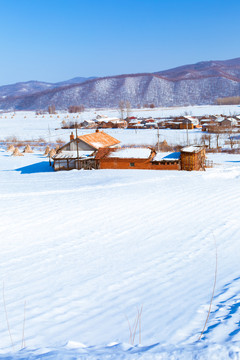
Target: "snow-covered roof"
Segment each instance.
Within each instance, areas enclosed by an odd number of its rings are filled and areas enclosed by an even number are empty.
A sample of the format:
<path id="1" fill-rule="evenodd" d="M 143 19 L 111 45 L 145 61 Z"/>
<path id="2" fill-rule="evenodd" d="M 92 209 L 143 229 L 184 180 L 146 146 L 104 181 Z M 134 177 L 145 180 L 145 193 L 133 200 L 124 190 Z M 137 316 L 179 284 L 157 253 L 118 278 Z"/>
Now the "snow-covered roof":
<path id="1" fill-rule="evenodd" d="M 142 124 L 133 124 L 132 126 L 139 128 L 137 127 L 141 128 L 139 127 L 144 127 L 146 125 Z"/>
<path id="2" fill-rule="evenodd" d="M 139 122 L 141 120 L 137 119 L 131 119 L 133 120 L 129 121 L 129 124 L 134 124 Z"/>
<path id="3" fill-rule="evenodd" d="M 225 120 L 225 118 L 221 116 L 218 116 L 216 119 L 216 121 L 221 122 L 221 121 Z"/>
<path id="4" fill-rule="evenodd" d="M 79 155 L 79 158 L 86 158 L 92 155 L 93 153 L 93 151 L 79 151 L 77 155 L 77 151 L 62 151 L 56 154 L 51 158 L 56 159 L 76 159 Z"/>
<path id="5" fill-rule="evenodd" d="M 196 153 L 202 150 L 203 148 L 202 146 L 192 145 L 190 146 L 188 146 L 181 149 L 181 152 L 183 152 Z"/>
<path id="6" fill-rule="evenodd" d="M 153 157 L 153 161 L 163 161 L 161 160 L 168 161 L 175 161 L 180 159 L 180 154 L 181 156 L 180 152 L 167 153 L 165 152 L 157 152 L 154 158 Z"/>
<path id="7" fill-rule="evenodd" d="M 184 116 L 185 119 L 189 120 L 192 124 L 197 125 L 199 124 L 199 120 L 198 119 L 191 116 Z"/>
<path id="8" fill-rule="evenodd" d="M 149 122 L 151 123 L 146 123 L 145 126 L 150 126 L 148 127 L 153 126 L 157 126 L 159 125 L 155 122 Z"/>
<path id="9" fill-rule="evenodd" d="M 147 159 L 150 157 L 151 153 L 151 149 L 147 148 L 121 148 L 123 149 L 118 149 L 115 151 L 110 153 L 109 156 L 109 157 L 114 158 L 134 158 L 143 159 Z"/>
<path id="10" fill-rule="evenodd" d="M 78 138 L 96 149 L 98 149 L 104 147 L 108 147 L 116 145 L 120 143 L 120 141 L 119 141 L 108 134 L 102 131 L 97 131 L 97 132 L 80 136 Z"/>
<path id="11" fill-rule="evenodd" d="M 236 124 L 235 125 L 237 124 L 237 120 L 233 118 L 227 118 L 219 121 L 220 123 L 224 121 L 229 121 L 232 125 Z"/>
<path id="12" fill-rule="evenodd" d="M 119 118 L 111 117 L 106 117 L 104 118 L 97 118 L 97 121 L 102 122 L 106 122 L 106 123 L 108 122 L 117 123 L 121 123 L 124 121 Z"/>

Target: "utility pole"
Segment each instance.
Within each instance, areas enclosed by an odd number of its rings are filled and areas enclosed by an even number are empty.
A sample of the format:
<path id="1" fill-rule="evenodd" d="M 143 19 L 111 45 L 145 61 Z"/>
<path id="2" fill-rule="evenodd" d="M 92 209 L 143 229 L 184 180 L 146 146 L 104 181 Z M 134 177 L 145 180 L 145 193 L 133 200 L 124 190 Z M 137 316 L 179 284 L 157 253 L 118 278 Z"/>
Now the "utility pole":
<path id="1" fill-rule="evenodd" d="M 159 131 L 159 125 L 157 122 L 157 137 L 158 139 L 157 144 L 158 152 L 160 152 L 160 144 L 159 140 L 160 136 Z"/>
<path id="2" fill-rule="evenodd" d="M 79 156 L 78 141 L 77 127 L 77 123 L 75 123 L 76 133 L 76 137 L 77 151 L 77 168 L 79 171 Z"/>
<path id="3" fill-rule="evenodd" d="M 50 143 L 51 139 L 50 141 L 51 135 L 51 133 L 50 128 L 48 123 L 48 129 L 49 141 L 49 145 Z"/>
<path id="4" fill-rule="evenodd" d="M 189 140 L 188 127 L 188 118 L 187 120 L 187 146 L 189 146 Z"/>

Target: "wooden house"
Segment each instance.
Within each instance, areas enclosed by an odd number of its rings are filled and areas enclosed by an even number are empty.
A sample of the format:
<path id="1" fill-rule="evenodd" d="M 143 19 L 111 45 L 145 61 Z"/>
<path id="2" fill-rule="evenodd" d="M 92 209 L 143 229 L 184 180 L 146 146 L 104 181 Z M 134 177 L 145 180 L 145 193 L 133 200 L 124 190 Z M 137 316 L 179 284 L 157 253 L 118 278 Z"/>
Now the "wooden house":
<path id="1" fill-rule="evenodd" d="M 134 169 L 157 170 L 205 170 L 205 148 L 201 146 L 189 146 L 184 148 L 179 152 L 168 153 L 158 152 L 154 148 L 138 147 L 134 147 L 118 148 L 120 142 L 116 139 L 107 134 L 98 130 L 94 133 L 85 135 L 74 138 L 73 133 L 71 134 L 69 142 L 60 148 L 52 158 L 54 162 L 54 170 L 89 169 Z"/>
<path id="2" fill-rule="evenodd" d="M 122 148 L 118 149 L 100 149 L 97 153 L 95 157 L 99 169 L 128 169 L 163 170 L 180 170 L 180 153 L 167 154 L 165 153 L 157 153 L 154 149 L 148 148 Z"/>
<path id="3" fill-rule="evenodd" d="M 95 151 L 99 149 L 100 148 L 110 147 L 115 147 L 120 144 L 120 141 L 114 138 L 106 133 L 102 131 L 96 130 L 96 131 L 90 134 L 83 135 L 76 138 L 75 139 L 73 133 L 71 133 L 70 137 L 70 141 L 59 149 L 58 152 L 65 151 Z"/>
<path id="4" fill-rule="evenodd" d="M 226 118 L 218 122 L 221 127 L 230 128 L 237 125 L 237 120 L 233 118 Z"/>
<path id="5" fill-rule="evenodd" d="M 205 157 L 206 159 L 205 153 L 205 149 L 203 146 L 191 145 L 193 146 L 188 146 L 181 149 L 181 170 L 185 170 L 189 171 L 196 170 L 205 170 Z"/>
<path id="6" fill-rule="evenodd" d="M 179 129 L 187 129 L 191 130 L 194 129 L 194 125 L 192 121 L 189 119 L 183 119 L 180 121 L 180 125 Z"/>
<path id="7" fill-rule="evenodd" d="M 98 149 L 103 148 L 114 148 L 121 142 L 107 134 L 102 131 L 97 130 L 96 132 L 90 134 L 84 135 L 74 138 L 73 132 L 70 136 L 70 141 L 59 149 L 56 154 L 52 157 L 53 161 L 54 170 L 60 170 L 83 169 L 97 169 L 97 164 L 95 160 L 95 154 Z"/>

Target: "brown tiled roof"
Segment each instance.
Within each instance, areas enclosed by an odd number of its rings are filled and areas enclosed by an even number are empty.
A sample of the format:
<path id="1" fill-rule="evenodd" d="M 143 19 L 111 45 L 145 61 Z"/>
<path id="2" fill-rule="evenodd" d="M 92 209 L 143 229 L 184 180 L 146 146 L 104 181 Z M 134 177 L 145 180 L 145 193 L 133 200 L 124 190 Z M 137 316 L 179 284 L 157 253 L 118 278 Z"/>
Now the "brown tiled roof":
<path id="1" fill-rule="evenodd" d="M 100 148 L 97 152 L 95 156 L 96 161 L 97 160 L 101 159 L 106 156 L 111 152 L 115 150 L 108 148 Z"/>
<path id="2" fill-rule="evenodd" d="M 104 148 L 119 144 L 121 142 L 120 141 L 116 139 L 102 131 L 98 131 L 91 134 L 83 135 L 78 137 L 78 138 L 86 143 L 96 149 Z"/>

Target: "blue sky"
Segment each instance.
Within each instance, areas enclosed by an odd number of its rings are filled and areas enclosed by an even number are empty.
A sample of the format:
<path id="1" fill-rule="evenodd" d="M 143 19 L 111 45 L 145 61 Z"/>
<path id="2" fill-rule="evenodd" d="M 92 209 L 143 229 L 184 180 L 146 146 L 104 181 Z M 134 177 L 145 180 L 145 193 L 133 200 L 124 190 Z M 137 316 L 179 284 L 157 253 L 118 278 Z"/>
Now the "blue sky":
<path id="1" fill-rule="evenodd" d="M 1 72 L 0 85 L 29 80 L 37 80 L 53 82 L 61 81 L 78 76 L 103 76 L 127 73 L 154 72 L 186 64 L 209 60 L 221 60 L 240 57 L 239 43 L 240 23 L 239 19 L 240 9 L 240 0 L 147 0 L 15 0 L 0 0 L 0 43 L 1 47 L 0 66 Z"/>

